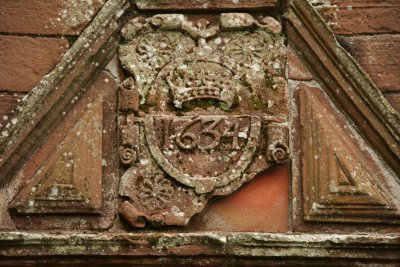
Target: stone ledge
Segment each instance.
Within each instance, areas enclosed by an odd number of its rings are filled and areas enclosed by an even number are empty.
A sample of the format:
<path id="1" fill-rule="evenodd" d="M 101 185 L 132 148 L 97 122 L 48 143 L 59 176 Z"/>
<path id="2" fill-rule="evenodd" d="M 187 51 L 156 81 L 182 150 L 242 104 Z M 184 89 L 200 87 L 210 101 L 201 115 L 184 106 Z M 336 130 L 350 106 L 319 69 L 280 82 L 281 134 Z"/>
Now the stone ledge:
<path id="1" fill-rule="evenodd" d="M 296 258 L 345 259 L 381 260 L 400 261 L 400 234 L 389 235 L 367 234 L 286 234 L 264 233 L 247 233 L 239 232 L 235 233 L 209 232 L 187 233 L 120 233 L 86 234 L 69 233 L 63 234 L 33 233 L 21 232 L 0 232 L 0 258 L 19 258 L 63 256 L 168 256 L 179 257 L 201 255 L 207 255 L 211 257 L 226 256 L 277 258 L 275 257 Z"/>
<path id="2" fill-rule="evenodd" d="M 274 8 L 277 4 L 279 0 L 253 0 L 249 1 L 231 0 L 201 0 L 203 1 L 195 0 L 180 1 L 168 0 L 156 0 L 152 1 L 144 0 L 134 0 L 134 2 L 140 10 L 189 10 L 206 9 L 210 10 L 215 9 L 251 9 L 270 8 Z"/>

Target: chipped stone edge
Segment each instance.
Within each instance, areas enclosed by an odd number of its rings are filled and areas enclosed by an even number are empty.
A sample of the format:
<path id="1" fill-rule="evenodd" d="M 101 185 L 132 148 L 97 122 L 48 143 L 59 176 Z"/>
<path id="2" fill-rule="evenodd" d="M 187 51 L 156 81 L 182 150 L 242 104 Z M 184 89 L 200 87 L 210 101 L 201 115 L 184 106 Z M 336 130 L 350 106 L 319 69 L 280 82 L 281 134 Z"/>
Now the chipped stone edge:
<path id="1" fill-rule="evenodd" d="M 287 23 L 288 30 L 296 32 L 302 39 L 300 46 L 306 46 L 316 51 L 317 57 L 329 74 L 329 68 L 334 68 L 338 77 L 331 74 L 327 77 L 323 75 L 319 77 L 326 86 L 325 91 L 337 101 L 335 102 L 341 102 L 340 98 L 347 97 L 349 103 L 354 104 L 356 115 L 349 115 L 350 111 L 344 110 L 348 115 L 360 120 L 363 115 L 363 122 L 355 123 L 357 128 L 364 129 L 367 125 L 376 131 L 382 143 L 379 144 L 375 141 L 371 141 L 376 137 L 371 134 L 366 133 L 367 137 L 388 163 L 395 171 L 400 176 L 400 171 L 398 167 L 400 163 L 400 115 L 389 103 L 371 79 L 363 70 L 351 55 L 345 49 L 340 46 L 331 30 L 324 20 L 308 1 L 298 0 L 288 0 L 289 4 L 285 16 Z M 318 47 L 310 47 L 309 42 L 316 42 Z M 348 83 L 349 87 L 343 86 L 343 82 Z M 317 69 L 312 70 L 319 74 Z M 340 85 L 335 87 L 335 84 Z"/>
<path id="2" fill-rule="evenodd" d="M 182 233 L 115 233 L 93 234 L 56 234 L 16 232 L 0 232 L 0 256 L 12 259 L 13 256 L 28 258 L 33 255 L 48 256 L 88 256 L 92 255 L 123 256 L 178 256 L 199 255 L 220 256 L 285 257 L 308 258 L 377 259 L 400 260 L 400 234 L 394 234 L 291 234 L 269 233 L 250 233 L 238 232 L 234 233 L 214 232 Z M 370 253 L 373 248 L 375 253 Z"/>
<path id="3" fill-rule="evenodd" d="M 83 60 L 87 52 L 91 49 L 89 44 L 94 42 L 99 39 L 105 27 L 118 15 L 120 10 L 123 10 L 129 0 L 109 0 L 104 5 L 92 21 L 84 30 L 80 36 L 57 64 L 51 72 L 43 77 L 36 87 L 30 92 L 19 107 L 18 111 L 13 120 L 19 122 L 3 128 L 0 137 L 0 166 L 7 163 L 8 157 L 12 154 L 35 127 L 39 124 L 43 117 L 40 113 L 43 112 L 43 105 L 49 106 L 54 105 L 63 94 L 59 92 L 58 88 L 68 76 L 70 72 L 76 71 L 75 63 Z M 7 131 L 7 134 L 3 134 L 3 131 Z M 64 91 L 68 89 L 63 87 Z M 55 96 L 55 100 L 51 98 Z M 56 96 L 58 93 L 59 97 Z"/>

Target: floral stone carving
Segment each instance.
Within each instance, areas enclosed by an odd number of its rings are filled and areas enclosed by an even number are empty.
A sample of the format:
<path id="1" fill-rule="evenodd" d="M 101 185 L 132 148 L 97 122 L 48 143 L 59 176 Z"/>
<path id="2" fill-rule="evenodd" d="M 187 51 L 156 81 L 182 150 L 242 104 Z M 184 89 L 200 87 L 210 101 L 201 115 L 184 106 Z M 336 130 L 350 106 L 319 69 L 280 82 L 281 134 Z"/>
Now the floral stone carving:
<path id="1" fill-rule="evenodd" d="M 277 29 L 262 21 L 280 23 L 269 17 L 257 22 L 251 15 L 242 13 L 220 14 L 220 21 L 214 24 L 205 19 L 191 21 L 183 15 L 175 14 L 158 15 L 148 18 L 138 17 L 127 23 L 121 31 L 124 41 L 119 48 L 119 60 L 130 77 L 121 83 L 119 93 L 120 163 L 123 174 L 120 185 L 120 195 L 123 200 L 120 206 L 120 213 L 133 227 L 144 227 L 146 220 L 155 225 L 186 225 L 193 215 L 201 211 L 212 196 L 230 194 L 257 174 L 276 164 L 283 164 L 288 160 L 286 82 L 283 76 L 286 53 L 283 37 Z"/>

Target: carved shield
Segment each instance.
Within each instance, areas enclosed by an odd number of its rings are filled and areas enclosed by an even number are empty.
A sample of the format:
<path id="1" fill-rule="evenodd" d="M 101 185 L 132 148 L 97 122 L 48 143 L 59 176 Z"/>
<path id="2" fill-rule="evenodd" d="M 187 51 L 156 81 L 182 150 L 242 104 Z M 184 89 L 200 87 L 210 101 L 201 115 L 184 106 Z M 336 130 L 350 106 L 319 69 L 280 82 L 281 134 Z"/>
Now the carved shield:
<path id="1" fill-rule="evenodd" d="M 121 31 L 125 41 L 119 50 L 119 57 L 123 66 L 131 76 L 121 84 L 119 97 L 120 107 L 120 156 L 123 173 L 120 186 L 120 195 L 125 199 L 120 208 L 120 212 L 133 226 L 143 227 L 145 219 L 156 225 L 185 225 L 193 215 L 202 210 L 212 196 L 230 194 L 257 174 L 275 164 L 282 164 L 287 160 L 286 119 L 286 82 L 283 78 L 286 52 L 282 37 L 247 14 L 239 13 L 221 14 L 219 23 L 212 24 L 203 18 L 196 24 L 182 15 L 174 14 L 157 15 L 150 18 L 137 18 L 127 24 Z"/>

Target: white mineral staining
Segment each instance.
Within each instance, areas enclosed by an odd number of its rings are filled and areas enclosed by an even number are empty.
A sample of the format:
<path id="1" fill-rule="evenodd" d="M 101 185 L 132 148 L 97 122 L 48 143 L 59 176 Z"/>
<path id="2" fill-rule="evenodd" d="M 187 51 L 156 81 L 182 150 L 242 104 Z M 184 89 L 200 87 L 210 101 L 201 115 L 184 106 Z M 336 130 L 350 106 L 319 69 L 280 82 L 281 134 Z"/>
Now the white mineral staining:
<path id="1" fill-rule="evenodd" d="M 220 45 L 222 42 L 222 38 L 220 37 L 218 37 L 214 39 L 214 43 L 217 45 Z"/>
<path id="2" fill-rule="evenodd" d="M 251 65 L 251 68 L 252 70 L 257 72 L 262 70 L 262 68 L 260 64 L 256 63 L 255 63 Z"/>
<path id="3" fill-rule="evenodd" d="M 333 192 L 338 192 L 339 190 L 337 186 L 335 181 L 331 180 L 330 179 L 329 190 L 330 192 L 335 193 Z"/>
<path id="4" fill-rule="evenodd" d="M 182 107 L 182 102 L 178 100 L 174 100 L 174 103 L 175 107 L 179 108 Z"/>
<path id="5" fill-rule="evenodd" d="M 177 92 L 178 94 L 182 94 L 182 95 L 187 93 L 191 91 L 191 88 L 189 87 L 179 87 L 178 89 L 177 87 Z"/>
<path id="6" fill-rule="evenodd" d="M 274 70 L 275 69 L 279 69 L 281 66 L 279 62 L 274 62 L 273 65 Z"/>
<path id="7" fill-rule="evenodd" d="M 56 197 L 57 197 L 59 192 L 58 193 L 58 188 L 57 186 L 53 186 L 51 189 L 49 196 L 50 199 Z"/>
<path id="8" fill-rule="evenodd" d="M 226 29 L 235 29 L 244 28 L 252 26 L 255 22 L 255 21 L 252 16 L 246 13 L 222 13 L 220 19 L 221 28 Z"/>
<path id="9" fill-rule="evenodd" d="M 237 151 L 233 151 L 228 155 L 231 157 L 233 157 L 237 155 Z"/>
<path id="10" fill-rule="evenodd" d="M 171 208 L 171 211 L 175 217 L 184 217 L 185 214 L 182 212 L 181 211 L 179 208 L 180 207 L 174 206 Z"/>
<path id="11" fill-rule="evenodd" d="M 266 17 L 261 21 L 265 26 L 271 33 L 278 34 L 282 31 L 282 27 L 281 23 L 272 17 Z"/>
<path id="12" fill-rule="evenodd" d="M 174 154 L 173 151 L 172 151 L 169 149 L 164 149 L 163 152 L 164 155 L 168 157 L 172 156 Z"/>
<path id="13" fill-rule="evenodd" d="M 24 96 L 21 100 L 23 102 L 25 102 L 28 98 L 28 94 Z"/>
<path id="14" fill-rule="evenodd" d="M 318 204 L 315 202 L 313 202 L 312 207 L 313 210 L 317 210 L 318 208 Z"/>
<path id="15" fill-rule="evenodd" d="M 238 137 L 245 139 L 247 139 L 248 136 L 246 132 L 239 132 L 238 135 Z"/>
<path id="16" fill-rule="evenodd" d="M 90 21 L 93 16 L 95 12 L 95 6 L 92 0 L 62 0 L 62 8 L 58 15 L 60 16 L 50 21 L 51 26 L 55 28 L 56 27 L 63 26 L 66 31 L 71 28 L 75 28 L 81 25 L 86 22 Z M 101 4 L 104 1 L 95 1 Z"/>
<path id="17" fill-rule="evenodd" d="M 149 164 L 149 161 L 146 159 L 140 159 L 140 163 L 141 165 L 145 165 Z"/>
<path id="18" fill-rule="evenodd" d="M 115 17 L 117 19 L 118 19 L 124 14 L 124 10 L 122 9 L 121 9 L 117 11 Z"/>
<path id="19" fill-rule="evenodd" d="M 185 19 L 184 15 L 178 14 L 163 14 L 154 16 L 150 19 L 150 23 L 154 26 L 166 30 L 174 29 L 178 29 L 182 27 L 182 24 Z"/>

